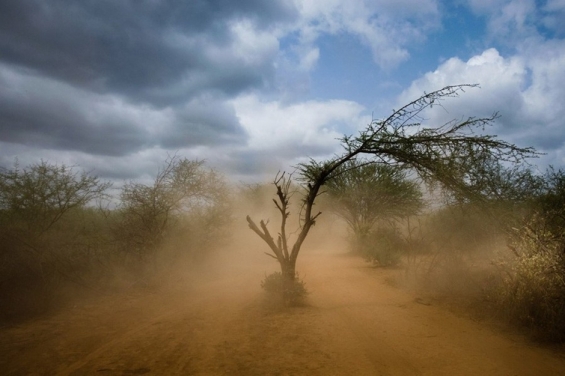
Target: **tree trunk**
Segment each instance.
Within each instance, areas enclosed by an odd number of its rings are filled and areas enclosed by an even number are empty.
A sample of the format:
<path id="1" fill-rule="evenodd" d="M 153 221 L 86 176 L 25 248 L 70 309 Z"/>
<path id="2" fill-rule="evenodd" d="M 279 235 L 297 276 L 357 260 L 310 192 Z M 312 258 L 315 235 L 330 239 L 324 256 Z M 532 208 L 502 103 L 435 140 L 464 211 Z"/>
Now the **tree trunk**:
<path id="1" fill-rule="evenodd" d="M 280 263 L 282 275 L 285 281 L 292 282 L 292 284 L 295 280 L 296 276 L 296 265 L 295 261 L 285 259 Z"/>
<path id="2" fill-rule="evenodd" d="M 296 262 L 292 260 L 285 259 L 280 263 L 282 275 L 282 296 L 283 300 L 286 305 L 291 305 L 295 298 L 294 293 L 295 295 L 296 271 Z"/>

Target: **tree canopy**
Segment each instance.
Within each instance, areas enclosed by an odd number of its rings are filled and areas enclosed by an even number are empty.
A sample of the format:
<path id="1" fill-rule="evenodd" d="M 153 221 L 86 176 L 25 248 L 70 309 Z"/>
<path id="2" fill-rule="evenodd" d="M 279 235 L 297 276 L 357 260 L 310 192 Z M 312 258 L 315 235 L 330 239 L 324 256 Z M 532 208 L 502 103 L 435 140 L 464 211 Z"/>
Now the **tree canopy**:
<path id="1" fill-rule="evenodd" d="M 362 236 L 370 231 L 378 220 L 392 220 L 418 213 L 423 205 L 422 194 L 417 181 L 407 179 L 406 171 L 398 167 L 385 164 L 372 163 L 355 160 L 351 160 L 341 165 L 335 177 L 326 183 L 326 190 L 331 199 L 331 210 L 346 222 L 355 235 Z"/>
<path id="2" fill-rule="evenodd" d="M 16 165 L 14 169 L 0 171 L 0 208 L 5 218 L 22 224 L 27 230 L 39 235 L 49 230 L 65 213 L 74 208 L 83 206 L 95 199 L 102 197 L 110 184 L 101 182 L 99 178 L 84 172 L 76 172 L 72 167 L 52 164 L 43 161 L 22 169 Z"/>

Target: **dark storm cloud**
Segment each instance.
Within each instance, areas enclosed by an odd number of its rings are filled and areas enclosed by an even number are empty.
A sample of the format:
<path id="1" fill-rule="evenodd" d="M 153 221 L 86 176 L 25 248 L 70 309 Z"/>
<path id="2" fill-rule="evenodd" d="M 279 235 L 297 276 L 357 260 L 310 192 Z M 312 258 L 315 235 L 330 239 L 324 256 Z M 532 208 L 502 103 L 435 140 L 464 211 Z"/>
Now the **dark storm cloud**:
<path id="1" fill-rule="evenodd" d="M 165 127 L 160 138 L 162 147 L 169 149 L 175 149 L 198 144 L 215 145 L 222 144 L 224 145 L 245 140 L 246 134 L 240 127 L 233 108 L 229 107 L 218 101 L 208 98 L 198 98 L 186 104 L 183 108 L 176 111 L 174 119 L 169 127 Z"/>
<path id="2" fill-rule="evenodd" d="M 249 55 L 240 53 L 238 36 L 230 29 L 230 23 L 246 21 L 255 30 L 267 30 L 296 16 L 295 10 L 283 1 L 179 0 L 111 1 L 10 0 L 0 2 L 0 141 L 56 150 L 76 150 L 92 154 L 117 156 L 129 154 L 150 147 L 176 148 L 243 141 L 245 135 L 233 110 L 224 100 L 243 91 L 267 85 L 273 76 L 273 61 L 278 49 L 252 45 Z"/>
<path id="3" fill-rule="evenodd" d="M 240 127 L 232 108 L 213 98 L 199 98 L 191 101 L 182 107 L 162 109 L 146 106 L 135 106 L 115 96 L 102 95 L 85 91 L 57 81 L 28 74 L 24 71 L 7 67 L 0 64 L 0 137 L 1 141 L 49 149 L 82 151 L 90 154 L 116 156 L 127 155 L 149 147 L 181 148 L 204 144 L 209 145 L 224 143 L 240 142 L 245 139 L 245 133 Z"/>
<path id="4" fill-rule="evenodd" d="M 140 147 L 144 139 L 149 139 L 148 135 L 134 124 L 118 116 L 106 118 L 99 112 L 104 111 L 105 104 L 98 102 L 96 98 L 89 94 L 52 81 L 26 75 L 21 72 L 6 69 L 0 64 L 0 126 L 0 141 L 23 144 L 29 146 L 39 146 L 50 149 L 79 150 L 95 154 L 118 155 L 125 151 L 130 151 Z"/>
<path id="5" fill-rule="evenodd" d="M 228 47 L 232 41 L 227 25 L 231 20 L 250 19 L 258 28 L 267 28 L 279 21 L 283 21 L 293 16 L 293 9 L 282 2 L 250 0 L 236 1 L 227 0 L 153 1 L 77 1 L 8 0 L 0 3 L 0 54 L 3 61 L 35 69 L 43 74 L 102 92 L 108 91 L 123 93 L 129 96 L 152 102 L 174 100 L 164 89 L 155 94 L 155 89 L 165 88 L 183 76 L 197 75 L 213 89 L 232 93 L 261 84 L 266 73 L 271 67 L 267 63 L 257 66 L 249 66 L 238 60 L 216 61 L 205 55 L 205 49 L 210 46 Z M 181 43 L 174 39 L 175 34 L 185 37 L 189 43 Z M 230 79 L 215 79 L 219 71 Z"/>

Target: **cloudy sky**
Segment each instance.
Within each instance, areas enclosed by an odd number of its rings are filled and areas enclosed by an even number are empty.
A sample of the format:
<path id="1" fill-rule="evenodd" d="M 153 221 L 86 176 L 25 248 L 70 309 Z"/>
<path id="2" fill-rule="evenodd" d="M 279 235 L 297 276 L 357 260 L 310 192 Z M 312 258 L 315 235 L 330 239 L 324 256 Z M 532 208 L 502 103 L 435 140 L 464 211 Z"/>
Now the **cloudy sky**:
<path id="1" fill-rule="evenodd" d="M 326 158 L 339 150 L 337 138 L 363 128 L 371 119 L 388 116 L 393 109 L 427 92 L 452 84 L 479 83 L 482 89 L 473 89 L 430 116 L 431 125 L 448 117 L 487 116 L 498 110 L 502 117 L 492 131 L 505 139 L 547 153 L 535 163 L 565 166 L 565 0 L 143 0 L 3 0 L 0 4 L 0 166 L 26 165 L 41 160 L 80 166 L 104 178 L 118 181 L 151 177 L 169 154 L 202 159 L 239 182 L 265 178 L 308 158 Z"/>

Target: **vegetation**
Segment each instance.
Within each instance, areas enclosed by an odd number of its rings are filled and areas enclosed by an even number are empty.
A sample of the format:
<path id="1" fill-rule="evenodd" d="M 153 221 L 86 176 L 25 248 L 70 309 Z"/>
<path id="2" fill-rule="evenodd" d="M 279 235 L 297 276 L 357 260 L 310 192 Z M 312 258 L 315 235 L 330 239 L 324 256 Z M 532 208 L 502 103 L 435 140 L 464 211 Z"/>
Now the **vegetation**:
<path id="1" fill-rule="evenodd" d="M 563 171 L 550 168 L 543 176 L 524 170 L 505 175 L 499 197 L 477 202 L 450 202 L 418 219 L 418 227 L 411 232 L 415 246 L 406 257 L 406 282 L 412 281 L 421 292 L 461 305 L 482 316 L 488 315 L 500 317 L 529 328 L 538 339 L 553 341 L 565 341 L 565 274 L 564 239 L 565 229 L 562 221 L 565 210 L 564 199 Z"/>
<path id="2" fill-rule="evenodd" d="M 11 307 L 16 301 L 21 306 L 33 307 L 35 302 L 41 305 L 45 303 L 50 291 L 59 285 L 62 279 L 77 280 L 79 275 L 84 272 L 84 267 L 94 256 L 90 247 L 98 241 L 86 231 L 76 227 L 75 237 L 64 233 L 73 225 L 71 219 L 87 215 L 87 205 L 96 199 L 102 198 L 109 184 L 101 182 L 97 177 L 84 173 L 76 172 L 73 168 L 62 165 L 49 164 L 43 161 L 22 169 L 16 164 L 14 169 L 0 171 L 0 306 Z M 80 262 L 72 261 L 80 258 Z M 3 313 L 11 311 L 7 308 Z"/>
<path id="3" fill-rule="evenodd" d="M 417 214 L 423 206 L 422 194 L 418 182 L 407 179 L 406 172 L 397 166 L 384 164 L 366 163 L 356 160 L 350 160 L 340 167 L 335 177 L 326 183 L 326 190 L 330 198 L 330 210 L 336 214 L 346 222 L 351 233 L 350 241 L 353 252 L 362 254 L 369 261 L 383 265 L 396 265 L 400 260 L 403 239 L 399 236 L 396 221 L 409 216 Z"/>
<path id="4" fill-rule="evenodd" d="M 170 234 L 182 227 L 186 234 L 189 226 L 194 230 L 197 226 L 204 225 L 204 231 L 200 235 L 216 236 L 215 231 L 221 230 L 229 219 L 229 203 L 226 184 L 216 172 L 203 168 L 203 161 L 182 159 L 174 157 L 167 159 L 163 168 L 159 170 L 152 185 L 146 185 L 141 183 L 129 182 L 122 189 L 118 211 L 120 219 L 117 224 L 115 233 L 122 249 L 139 261 L 145 262 L 149 260 L 154 261 L 157 250 L 161 249 L 166 239 L 170 238 Z M 186 217 L 187 212 L 191 214 L 192 218 Z"/>
<path id="5" fill-rule="evenodd" d="M 406 251 L 407 246 L 406 241 L 400 232 L 400 228 L 394 225 L 383 225 L 373 229 L 364 237 L 360 239 L 352 239 L 354 249 L 369 262 L 376 266 L 397 266 L 401 261 L 402 257 Z"/>
<path id="6" fill-rule="evenodd" d="M 418 183 L 407 179 L 406 172 L 398 167 L 385 164 L 365 163 L 358 160 L 350 160 L 343 164 L 336 172 L 335 177 L 326 183 L 326 191 L 332 199 L 333 209 L 336 214 L 345 220 L 352 232 L 358 237 L 368 234 L 379 220 L 391 220 L 417 214 L 423 206 L 422 195 Z"/>
<path id="7" fill-rule="evenodd" d="M 298 278 L 298 274 L 293 281 L 283 277 L 282 273 L 278 272 L 275 272 L 265 277 L 260 286 L 268 293 L 270 298 L 274 299 L 275 303 L 281 303 L 286 306 L 293 306 L 302 305 L 307 294 L 308 294 L 304 282 Z"/>
<path id="8" fill-rule="evenodd" d="M 480 198 L 483 191 L 489 187 L 489 179 L 484 179 L 483 167 L 502 161 L 510 164 L 521 162 L 526 158 L 536 155 L 532 148 L 521 148 L 492 136 L 482 134 L 481 130 L 495 122 L 497 115 L 486 118 L 468 118 L 461 121 L 454 120 L 435 128 L 426 128 L 421 125 L 423 111 L 435 105 L 440 105 L 444 99 L 457 96 L 466 89 L 475 85 L 456 85 L 426 94 L 401 108 L 384 120 L 375 120 L 356 136 L 346 136 L 341 139 L 344 152 L 328 160 L 319 162 L 314 160 L 298 165 L 299 181 L 303 187 L 302 196 L 303 204 L 299 216 L 299 228 L 291 247 L 286 227 L 289 214 L 289 204 L 291 177 L 284 174 L 278 174 L 273 182 L 277 190 L 275 204 L 279 211 L 281 220 L 277 240 L 272 236 L 265 221 L 261 220 L 258 225 L 247 215 L 247 221 L 251 230 L 264 240 L 272 252 L 271 256 L 279 262 L 283 277 L 291 281 L 295 279 L 297 258 L 307 235 L 321 213 L 314 210 L 315 201 L 328 183 L 343 173 L 343 166 L 351 161 L 362 160 L 368 163 L 392 165 L 411 170 L 425 183 L 437 185 L 462 197 Z"/>
<path id="9" fill-rule="evenodd" d="M 517 254 L 516 259 L 507 265 L 507 272 L 500 287 L 499 302 L 503 308 L 503 312 L 512 320 L 524 324 L 535 332 L 540 338 L 559 341 L 565 340 L 565 259 L 563 249 L 563 243 L 545 229 L 545 221 L 537 217 L 519 229 L 513 248 Z"/>
<path id="10" fill-rule="evenodd" d="M 541 180 L 541 189 L 537 190 L 539 192 L 535 197 L 534 204 L 539 214 L 545 218 L 544 222 L 552 236 L 561 242 L 565 242 L 565 214 L 565 171 L 561 170 L 556 170 L 550 166 Z"/>
<path id="11" fill-rule="evenodd" d="M 203 254 L 211 244 L 224 236 L 226 226 L 231 219 L 228 191 L 225 182 L 217 173 L 204 167 L 203 162 L 172 157 L 165 161 L 164 166 L 158 173 L 152 186 L 131 182 L 124 185 L 117 207 L 103 209 L 110 184 L 101 181 L 98 177 L 72 167 L 41 162 L 21 169 L 16 163 L 15 168 L 0 171 L 0 306 L 4 307 L 0 314 L 0 319 L 23 318 L 30 314 L 43 312 L 69 288 L 98 289 L 111 286 L 126 274 L 132 282 L 125 285 L 138 285 L 137 281 L 146 281 L 163 267 L 170 271 L 175 262 L 187 257 L 193 260 L 195 254 Z"/>
<path id="12" fill-rule="evenodd" d="M 498 301 L 504 309 L 502 310 L 511 320 L 524 324 L 533 330 L 536 335 L 545 340 L 558 341 L 565 341 L 565 183 L 565 172 L 550 168 L 543 177 L 543 185 L 542 192 L 536 198 L 531 208 L 530 214 L 521 226 L 515 229 L 509 245 L 515 258 L 508 260 L 502 264 L 505 274 L 499 289 Z"/>
<path id="13" fill-rule="evenodd" d="M 69 167 L 62 165 L 52 165 L 42 161 L 41 163 L 32 165 L 21 170 L 17 164 L 13 170 L 0 171 L 0 206 L 4 223 L 17 223 L 19 228 L 25 232 L 26 237 L 19 237 L 15 234 L 15 239 L 21 243 L 26 239 L 40 237 L 51 229 L 66 213 L 75 208 L 81 208 L 93 200 L 102 197 L 109 184 L 100 182 L 98 178 L 83 172 L 79 174 Z"/>

